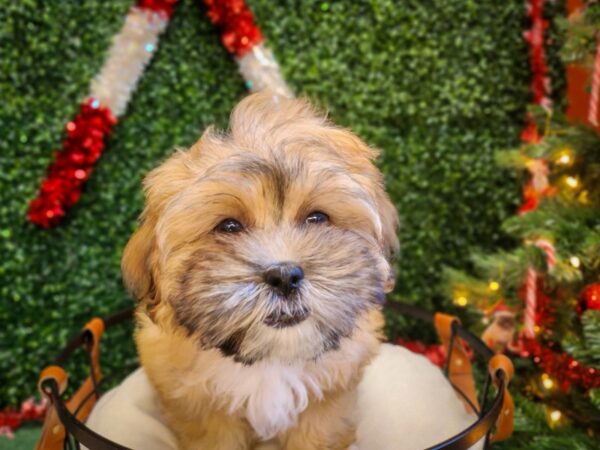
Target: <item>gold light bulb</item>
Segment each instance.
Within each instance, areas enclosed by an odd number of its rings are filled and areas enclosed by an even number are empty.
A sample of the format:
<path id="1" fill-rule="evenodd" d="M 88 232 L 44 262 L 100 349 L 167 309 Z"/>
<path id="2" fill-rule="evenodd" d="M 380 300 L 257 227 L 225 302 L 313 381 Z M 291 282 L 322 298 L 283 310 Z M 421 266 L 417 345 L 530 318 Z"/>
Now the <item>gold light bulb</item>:
<path id="1" fill-rule="evenodd" d="M 575 177 L 571 176 L 567 176 L 569 177 L 566 177 L 565 181 L 568 186 L 572 188 L 577 188 L 579 184 L 579 180 Z"/>
<path id="2" fill-rule="evenodd" d="M 579 268 L 581 264 L 581 263 L 580 259 L 576 256 L 572 256 L 569 260 L 570 264 L 575 268 Z"/>
<path id="3" fill-rule="evenodd" d="M 454 299 L 454 303 L 458 306 L 459 306 L 463 307 L 467 305 L 468 301 L 468 299 L 464 296 L 459 296 Z"/>

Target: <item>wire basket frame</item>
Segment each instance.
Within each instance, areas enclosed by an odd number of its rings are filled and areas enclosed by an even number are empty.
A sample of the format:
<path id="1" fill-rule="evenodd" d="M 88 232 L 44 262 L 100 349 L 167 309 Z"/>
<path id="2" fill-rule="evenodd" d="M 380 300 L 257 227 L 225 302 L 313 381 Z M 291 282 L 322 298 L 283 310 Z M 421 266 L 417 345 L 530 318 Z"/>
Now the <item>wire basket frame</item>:
<path id="1" fill-rule="evenodd" d="M 479 338 L 463 327 L 455 317 L 431 313 L 410 305 L 390 303 L 387 307 L 407 316 L 425 321 L 435 325 L 446 349 L 447 357 L 444 372 L 450 383 L 463 401 L 478 418 L 473 424 L 446 440 L 428 448 L 427 450 L 465 450 L 482 440 L 484 449 L 489 449 L 492 441 L 507 438 L 512 432 L 512 402 L 507 386 L 512 376 L 512 365 L 506 356 L 494 354 Z M 127 309 L 105 319 L 93 318 L 65 347 L 51 365 L 42 370 L 38 384 L 41 391 L 51 402 L 37 449 L 52 450 L 65 450 L 80 449 L 82 444 L 90 450 L 131 450 L 104 437 L 90 429 L 84 423 L 100 395 L 99 384 L 101 377 L 99 358 L 99 343 L 104 330 L 132 319 L 134 309 Z M 67 377 L 62 365 L 79 347 L 84 347 L 88 355 L 90 374 L 78 391 L 68 400 L 63 399 Z M 464 358 L 469 370 L 456 371 L 456 362 L 462 362 L 457 355 L 463 344 L 467 344 L 476 356 L 488 364 L 489 368 L 479 398 L 474 397 L 475 393 L 469 358 Z M 490 399 L 492 383 L 496 386 L 496 395 Z M 491 435 L 495 426 L 496 433 Z"/>

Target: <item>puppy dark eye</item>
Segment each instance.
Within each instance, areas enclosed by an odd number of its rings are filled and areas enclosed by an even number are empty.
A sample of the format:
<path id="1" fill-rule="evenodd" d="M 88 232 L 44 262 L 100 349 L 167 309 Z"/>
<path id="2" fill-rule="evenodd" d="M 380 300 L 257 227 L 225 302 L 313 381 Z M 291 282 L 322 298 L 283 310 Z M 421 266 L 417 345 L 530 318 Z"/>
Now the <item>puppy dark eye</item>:
<path id="1" fill-rule="evenodd" d="M 315 212 L 310 213 L 307 217 L 305 221 L 308 224 L 317 224 L 326 223 L 330 220 L 329 219 L 328 215 L 324 213 L 319 211 L 315 211 Z"/>
<path id="2" fill-rule="evenodd" d="M 215 229 L 218 231 L 228 233 L 235 233 L 243 231 L 243 226 L 238 221 L 234 219 L 228 218 L 219 223 Z"/>

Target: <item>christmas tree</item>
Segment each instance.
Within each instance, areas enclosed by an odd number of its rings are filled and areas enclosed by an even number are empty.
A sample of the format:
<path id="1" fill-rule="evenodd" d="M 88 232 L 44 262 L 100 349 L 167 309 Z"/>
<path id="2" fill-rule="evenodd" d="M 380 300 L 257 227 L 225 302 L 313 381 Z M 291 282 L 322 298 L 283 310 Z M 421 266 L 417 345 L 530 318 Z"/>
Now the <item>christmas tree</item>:
<path id="1" fill-rule="evenodd" d="M 517 371 L 512 389 L 516 396 L 515 433 L 513 438 L 500 446 L 506 448 L 597 448 L 600 431 L 600 137 L 594 129 L 570 123 L 541 102 L 536 102 L 543 106 L 530 110 L 529 124 L 523 134 L 524 143 L 519 149 L 498 152 L 498 164 L 519 171 L 524 177 L 523 201 L 517 215 L 503 222 L 503 230 L 518 241 L 513 249 L 492 254 L 472 254 L 473 269 L 468 273 L 446 268 L 448 293 L 456 306 L 465 308 L 465 316 L 476 323 L 483 340 L 491 347 L 512 357 Z M 563 25 L 568 36 L 562 53 L 566 61 L 591 61 L 596 48 L 600 11 L 596 3 Z M 594 67 L 589 121 L 595 125 L 599 71 Z"/>
<path id="2" fill-rule="evenodd" d="M 517 389 L 524 395 L 522 408 L 532 408 L 528 400 L 542 401 L 550 425 L 557 426 L 570 421 L 596 434 L 600 431 L 600 169 L 600 138 L 593 130 L 571 125 L 560 119 L 546 119 L 542 110 L 537 116 L 539 127 L 545 128 L 544 134 L 518 149 L 499 153 L 498 159 L 500 163 L 528 173 L 530 178 L 524 189 L 524 201 L 517 216 L 511 218 L 503 224 L 504 231 L 523 242 L 513 250 L 489 255 L 473 254 L 474 276 L 448 269 L 449 288 L 455 304 L 469 309 L 480 317 L 485 327 L 482 337 L 490 347 L 516 355 L 518 368 Z M 524 321 L 518 339 L 514 338 L 516 323 L 520 317 Z"/>

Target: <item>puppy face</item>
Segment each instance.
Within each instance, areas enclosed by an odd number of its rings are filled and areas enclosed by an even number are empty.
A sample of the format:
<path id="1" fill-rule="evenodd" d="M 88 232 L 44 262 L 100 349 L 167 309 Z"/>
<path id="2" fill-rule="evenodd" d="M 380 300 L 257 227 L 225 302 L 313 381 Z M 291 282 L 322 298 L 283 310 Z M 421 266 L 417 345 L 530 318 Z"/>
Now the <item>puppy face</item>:
<path id="1" fill-rule="evenodd" d="M 398 247 L 396 235 L 397 216 L 383 189 L 381 177 L 371 161 L 376 153 L 349 132 L 335 127 L 316 114 L 305 101 L 278 98 L 268 94 L 256 94 L 243 100 L 233 112 L 228 135 L 220 135 L 209 129 L 189 151 L 177 153 L 147 176 L 145 183 L 147 202 L 140 227 L 125 249 L 122 266 L 125 282 L 153 316 L 169 316 L 169 328 L 182 329 L 204 349 L 215 348 L 245 364 L 269 358 L 291 361 L 309 360 L 337 347 L 341 339 L 351 336 L 359 316 L 370 308 L 377 308 L 393 285 L 389 260 Z"/>

